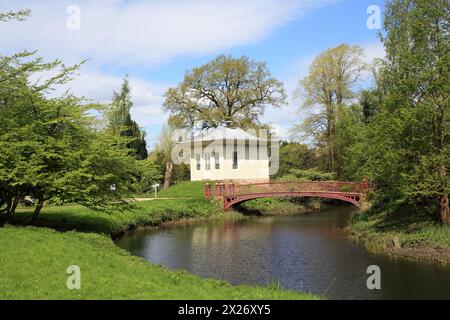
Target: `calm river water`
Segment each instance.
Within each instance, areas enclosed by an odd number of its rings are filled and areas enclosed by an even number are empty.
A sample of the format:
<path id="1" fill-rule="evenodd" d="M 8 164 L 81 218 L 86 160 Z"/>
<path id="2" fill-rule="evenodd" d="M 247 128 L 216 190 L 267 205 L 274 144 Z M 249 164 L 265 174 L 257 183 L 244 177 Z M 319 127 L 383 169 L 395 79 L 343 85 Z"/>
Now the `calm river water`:
<path id="1" fill-rule="evenodd" d="M 154 263 L 163 265 L 171 269 L 183 269 L 205 278 L 216 278 L 226 280 L 233 284 L 254 284 L 263 285 L 277 280 L 283 287 L 298 291 L 311 292 L 333 299 L 450 299 L 450 268 L 403 260 L 393 260 L 384 255 L 371 254 L 360 245 L 354 244 L 347 240 L 342 229 L 354 211 L 349 206 L 336 209 L 299 215 L 252 218 L 238 221 L 219 221 L 138 231 L 123 237 L 116 242 L 119 246 Z M 381 290 L 369 290 L 366 285 L 367 277 L 366 270 L 369 265 L 378 265 L 381 270 Z"/>

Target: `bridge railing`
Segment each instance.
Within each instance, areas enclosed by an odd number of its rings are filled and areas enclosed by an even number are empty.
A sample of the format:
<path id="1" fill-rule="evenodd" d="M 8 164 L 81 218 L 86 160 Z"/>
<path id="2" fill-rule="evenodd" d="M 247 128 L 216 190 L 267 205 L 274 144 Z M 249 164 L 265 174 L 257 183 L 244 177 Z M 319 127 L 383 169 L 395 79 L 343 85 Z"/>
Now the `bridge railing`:
<path id="1" fill-rule="evenodd" d="M 306 181 L 304 182 L 274 182 L 266 183 L 244 184 L 230 184 L 216 183 L 214 186 L 214 192 L 209 185 L 205 185 L 205 196 L 210 196 L 214 195 L 217 197 L 269 193 L 296 192 L 336 192 L 359 193 L 367 192 L 369 188 L 368 181 L 358 182 L 319 181 Z"/>

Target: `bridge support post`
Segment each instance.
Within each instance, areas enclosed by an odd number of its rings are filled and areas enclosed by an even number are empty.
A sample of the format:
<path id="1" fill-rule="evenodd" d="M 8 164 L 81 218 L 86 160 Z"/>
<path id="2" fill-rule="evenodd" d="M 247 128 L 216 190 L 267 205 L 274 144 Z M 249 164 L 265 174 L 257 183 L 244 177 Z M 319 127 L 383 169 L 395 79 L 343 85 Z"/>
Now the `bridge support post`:
<path id="1" fill-rule="evenodd" d="M 214 196 L 217 197 L 219 196 L 218 190 L 219 186 L 219 182 L 216 182 L 214 186 Z"/>
<path id="2" fill-rule="evenodd" d="M 209 182 L 206 182 L 204 186 L 204 196 L 208 198 L 212 197 L 211 196 L 211 186 Z"/>
<path id="3" fill-rule="evenodd" d="M 215 184 L 215 196 L 218 197 L 223 197 L 224 193 L 224 187 L 223 183 L 219 183 L 221 182 Z"/>

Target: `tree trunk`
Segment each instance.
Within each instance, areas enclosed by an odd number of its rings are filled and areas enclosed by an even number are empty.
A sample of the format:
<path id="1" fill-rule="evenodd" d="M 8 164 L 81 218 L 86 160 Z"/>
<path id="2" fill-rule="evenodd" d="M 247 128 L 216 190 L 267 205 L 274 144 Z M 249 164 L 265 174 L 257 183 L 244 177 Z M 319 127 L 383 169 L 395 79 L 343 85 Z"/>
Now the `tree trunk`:
<path id="1" fill-rule="evenodd" d="M 38 196 L 38 203 L 34 211 L 30 221 L 30 224 L 34 225 L 41 210 L 44 204 L 44 199 L 41 195 L 39 198 Z"/>
<path id="2" fill-rule="evenodd" d="M 328 120 L 327 118 L 328 123 L 327 134 L 328 134 L 329 154 L 330 159 L 329 160 L 329 172 L 336 172 L 336 162 L 335 131 L 335 112 L 334 108 L 331 104 L 328 108 Z"/>
<path id="3" fill-rule="evenodd" d="M 446 136 L 445 125 L 445 110 L 441 106 L 439 116 L 439 138 L 440 160 L 439 168 L 441 187 L 442 193 L 439 200 L 439 215 L 441 223 L 450 223 L 449 202 L 448 194 L 447 177 L 447 173 L 445 151 L 445 140 Z"/>
<path id="4" fill-rule="evenodd" d="M 6 207 L 4 209 L 0 210 L 0 214 L 9 214 L 12 204 L 12 198 L 10 197 L 8 198 L 7 199 L 3 201 L 2 205 L 5 204 L 6 204 Z"/>
<path id="5" fill-rule="evenodd" d="M 168 188 L 170 185 L 171 178 L 172 176 L 173 168 L 173 164 L 171 161 L 167 161 L 169 162 L 166 162 L 166 167 L 165 178 L 163 188 L 164 190 Z"/>
<path id="6" fill-rule="evenodd" d="M 0 226 L 2 226 L 7 223 L 10 217 L 10 212 L 12 205 L 12 198 L 8 198 L 6 201 L 6 208 L 2 210 L 2 211 L 0 215 Z"/>
<path id="7" fill-rule="evenodd" d="M 14 215 L 19 202 L 19 196 L 16 196 L 14 199 L 13 203 L 9 212 L 9 216 L 10 216 Z"/>
<path id="8" fill-rule="evenodd" d="M 439 198 L 439 216 L 441 223 L 449 223 L 450 221 L 449 199 L 448 195 L 449 193 L 447 173 L 446 156 L 446 144 L 448 120 L 446 116 L 446 110 L 448 107 L 447 91 L 448 87 L 446 84 L 442 89 L 438 98 L 433 99 L 437 107 L 438 114 L 437 119 L 438 119 L 439 137 L 439 162 L 439 169 L 441 194 Z M 447 47 L 443 41 L 443 35 L 445 34 L 441 28 L 441 24 L 439 20 L 435 20 L 436 36 L 436 51 L 438 59 L 443 60 L 448 54 Z M 440 78 L 447 79 L 448 75 L 445 69 L 440 65 L 436 75 Z"/>
<path id="9" fill-rule="evenodd" d="M 15 196 L 17 197 L 14 197 L 14 200 L 11 198 L 6 201 L 7 202 L 7 206 L 4 212 L 5 213 L 0 216 L 0 226 L 1 226 L 5 225 L 14 214 L 18 204 L 19 200 L 19 196 Z"/>
<path id="10" fill-rule="evenodd" d="M 440 217 L 440 221 L 445 224 L 450 222 L 450 218 L 449 201 L 448 194 L 445 194 L 440 197 L 439 203 Z"/>

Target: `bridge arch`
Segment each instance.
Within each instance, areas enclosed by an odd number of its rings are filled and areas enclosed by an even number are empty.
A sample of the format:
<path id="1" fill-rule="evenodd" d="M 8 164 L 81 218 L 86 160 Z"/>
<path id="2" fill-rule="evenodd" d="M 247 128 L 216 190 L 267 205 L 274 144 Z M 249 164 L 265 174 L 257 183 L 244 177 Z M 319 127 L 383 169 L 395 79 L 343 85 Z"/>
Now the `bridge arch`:
<path id="1" fill-rule="evenodd" d="M 248 201 L 261 198 L 292 197 L 314 197 L 326 199 L 331 199 L 340 200 L 351 204 L 359 208 L 361 207 L 361 195 L 357 193 L 336 193 L 314 192 L 278 192 L 280 193 L 264 194 L 233 195 L 227 196 L 224 197 L 224 208 L 228 209 L 235 205 Z"/>

